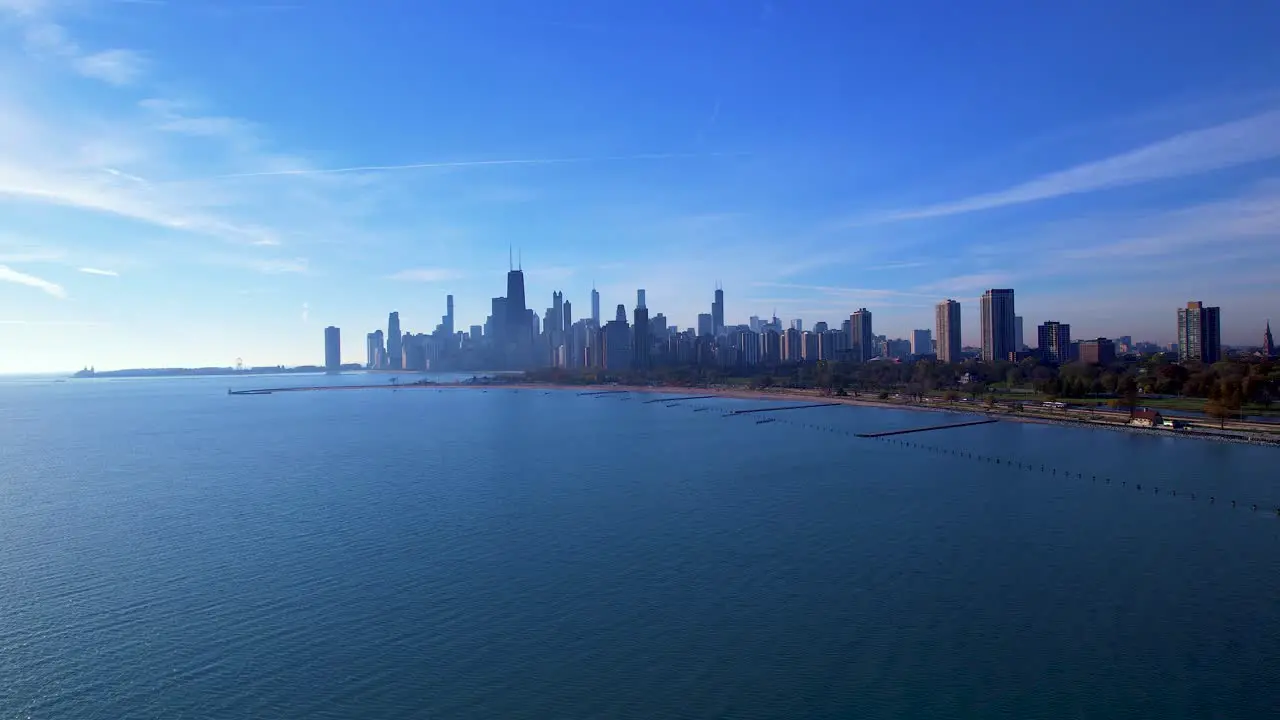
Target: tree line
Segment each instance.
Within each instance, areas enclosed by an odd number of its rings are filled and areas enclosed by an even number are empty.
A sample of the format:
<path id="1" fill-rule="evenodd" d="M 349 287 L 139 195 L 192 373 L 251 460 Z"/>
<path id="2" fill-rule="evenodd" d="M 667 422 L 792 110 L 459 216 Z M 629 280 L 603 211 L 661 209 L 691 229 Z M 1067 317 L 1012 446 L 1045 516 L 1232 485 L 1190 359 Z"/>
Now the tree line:
<path id="1" fill-rule="evenodd" d="M 1001 361 L 986 363 L 973 359 L 951 364 L 926 359 L 913 363 L 881 362 L 857 363 L 826 361 L 810 364 L 784 364 L 739 368 L 725 368 L 713 365 L 663 365 L 647 370 L 568 369 L 552 368 L 528 372 L 529 379 L 569 384 L 610 382 L 694 386 L 737 384 L 758 388 L 777 387 L 817 389 L 835 394 L 872 394 L 894 392 L 920 397 L 951 392 L 975 397 L 1001 391 L 1034 392 L 1050 398 L 1112 398 L 1127 402 L 1140 394 L 1205 399 L 1208 414 L 1224 409 L 1228 415 L 1251 403 L 1268 409 L 1280 393 L 1280 365 L 1268 359 L 1230 359 L 1208 365 L 1196 363 L 1178 364 L 1163 353 L 1136 359 L 1123 359 L 1106 366 L 1076 362 L 1056 366 L 1031 358 L 1015 363 Z"/>

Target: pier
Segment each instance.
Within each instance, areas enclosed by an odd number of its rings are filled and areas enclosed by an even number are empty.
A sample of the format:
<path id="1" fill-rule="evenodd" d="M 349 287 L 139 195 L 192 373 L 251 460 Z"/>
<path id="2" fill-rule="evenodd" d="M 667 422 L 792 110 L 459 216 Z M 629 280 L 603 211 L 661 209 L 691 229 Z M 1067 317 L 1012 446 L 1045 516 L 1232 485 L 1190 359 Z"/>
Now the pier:
<path id="1" fill-rule="evenodd" d="M 916 428 L 885 431 L 873 433 L 862 433 L 857 435 L 857 437 L 864 438 L 878 438 L 922 432 L 974 426 L 994 423 L 999 421 L 997 419 L 989 418 L 988 419 L 978 420 L 952 424 L 938 425 Z"/>
<path id="2" fill-rule="evenodd" d="M 651 400 L 647 400 L 642 404 L 649 404 L 662 402 L 665 403 L 674 403 L 683 401 L 715 398 L 720 396 L 714 395 L 701 395 L 699 396 L 690 396 L 670 398 L 665 397 Z"/>
<path id="3" fill-rule="evenodd" d="M 744 415 L 749 414 L 793 410 L 828 407 L 836 407 L 842 405 L 839 403 L 817 403 L 815 404 L 809 404 L 788 406 L 776 407 L 771 407 L 732 411 L 726 414 L 726 416 Z"/>

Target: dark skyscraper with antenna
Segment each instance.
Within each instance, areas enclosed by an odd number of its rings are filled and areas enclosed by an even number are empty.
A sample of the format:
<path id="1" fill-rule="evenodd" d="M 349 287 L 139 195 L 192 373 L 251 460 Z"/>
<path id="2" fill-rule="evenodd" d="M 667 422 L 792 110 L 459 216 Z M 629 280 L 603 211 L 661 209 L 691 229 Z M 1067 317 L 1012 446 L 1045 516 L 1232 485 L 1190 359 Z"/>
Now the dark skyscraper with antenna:
<path id="1" fill-rule="evenodd" d="M 509 265 L 510 269 L 507 276 L 507 289 L 506 300 L 507 326 L 511 340 L 518 343 L 531 337 L 532 326 L 528 318 L 528 311 L 526 303 L 524 278 L 522 268 L 517 265 L 511 265 L 509 257 Z"/>
<path id="2" fill-rule="evenodd" d="M 713 334 L 718 337 L 723 333 L 725 327 L 724 312 L 724 295 L 723 290 L 717 282 L 717 286 L 715 290 L 714 301 L 712 305 L 712 316 Z"/>
<path id="3" fill-rule="evenodd" d="M 533 314 L 529 311 L 526 302 L 524 277 L 520 263 L 513 261 L 509 254 L 509 271 L 507 277 L 507 293 L 505 303 L 506 320 L 504 330 L 505 336 L 506 362 L 510 368 L 525 368 L 533 358 Z"/>

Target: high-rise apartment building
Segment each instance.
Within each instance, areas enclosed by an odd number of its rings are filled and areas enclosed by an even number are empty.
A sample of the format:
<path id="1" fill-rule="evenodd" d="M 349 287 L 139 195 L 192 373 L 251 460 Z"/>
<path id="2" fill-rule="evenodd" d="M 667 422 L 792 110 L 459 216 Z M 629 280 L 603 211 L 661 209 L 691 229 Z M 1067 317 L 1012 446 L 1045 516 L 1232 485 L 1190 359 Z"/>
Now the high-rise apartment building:
<path id="1" fill-rule="evenodd" d="M 820 346 L 819 333 L 804 330 L 801 334 L 801 356 L 803 361 L 810 364 L 818 362 L 820 358 Z"/>
<path id="2" fill-rule="evenodd" d="M 1037 335 L 1039 352 L 1042 360 L 1049 363 L 1062 364 L 1073 361 L 1070 334 L 1070 325 L 1052 321 L 1047 321 L 1039 326 Z"/>
<path id="3" fill-rule="evenodd" d="M 786 330 L 781 336 L 781 358 L 783 362 L 792 363 L 799 363 L 803 360 L 802 353 L 802 336 L 800 331 L 793 327 Z"/>
<path id="4" fill-rule="evenodd" d="M 939 361 L 946 363 L 960 362 L 962 350 L 961 329 L 961 307 L 959 302 L 948 299 L 937 304 L 935 311 L 935 326 L 937 345 L 937 354 Z"/>
<path id="5" fill-rule="evenodd" d="M 989 363 L 999 360 L 1006 360 L 1011 352 L 1016 351 L 1015 344 L 1016 337 L 1014 289 L 990 289 L 983 294 L 980 304 L 981 344 L 982 361 Z"/>
<path id="6" fill-rule="evenodd" d="M 325 367 L 327 372 L 332 373 L 336 373 L 340 371 L 341 367 L 341 352 L 340 331 L 338 327 L 330 326 L 325 328 L 324 334 L 325 340 Z"/>
<path id="7" fill-rule="evenodd" d="M 1221 342 L 1220 307 L 1205 307 L 1201 301 L 1188 302 L 1186 308 L 1178 310 L 1178 346 L 1179 362 L 1198 361 L 1207 365 L 1222 360 Z"/>
<path id="8" fill-rule="evenodd" d="M 877 356 L 879 351 L 872 325 L 872 313 L 865 308 L 861 308 L 850 315 L 850 328 L 851 346 L 855 360 L 865 362 Z"/>

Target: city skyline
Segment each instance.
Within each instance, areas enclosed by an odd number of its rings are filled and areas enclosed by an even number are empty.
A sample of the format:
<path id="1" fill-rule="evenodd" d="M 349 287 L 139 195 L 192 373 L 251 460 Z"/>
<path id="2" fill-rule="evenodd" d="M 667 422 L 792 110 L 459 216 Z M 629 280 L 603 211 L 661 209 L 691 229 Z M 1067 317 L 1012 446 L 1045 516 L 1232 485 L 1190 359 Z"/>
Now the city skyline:
<path id="1" fill-rule="evenodd" d="M 961 340 L 964 328 L 962 303 L 948 297 L 934 306 L 934 329 L 915 328 L 907 338 L 875 333 L 872 311 L 860 307 L 837 325 L 820 319 L 806 330 L 804 319 L 750 316 L 747 323 L 725 321 L 726 293 L 719 282 L 715 283 L 709 313 L 699 313 L 696 327 L 673 326 L 662 311 L 650 316 L 646 288 L 637 288 L 630 323 L 625 303 L 617 304 L 614 319 L 602 325 L 595 315 L 573 321 L 571 302 L 558 290 L 541 317 L 527 300 L 522 268 L 509 263 L 507 295 L 490 298 L 491 315 L 467 331 L 455 331 L 453 295 L 448 295 L 443 321 L 430 332 L 401 331 L 398 312 L 390 312 L 386 337 L 398 340 L 384 345 L 382 329 L 366 334 L 366 369 L 414 372 L 464 370 L 599 369 L 614 372 L 692 365 L 742 369 L 779 364 L 811 365 L 823 361 L 862 363 L 879 360 L 906 361 L 934 358 L 946 364 L 972 358 L 988 363 L 1033 359 L 1056 366 L 1083 360 L 1095 364 L 1110 364 L 1120 355 L 1171 352 L 1180 362 L 1193 361 L 1211 364 L 1225 357 L 1230 346 L 1221 341 L 1221 308 L 1192 300 L 1176 310 L 1177 342 L 1171 346 L 1123 335 L 1072 340 L 1070 324 L 1048 319 L 1036 327 L 1036 346 L 1028 346 L 1022 336 L 1023 317 L 1017 314 L 1014 288 L 988 288 L 978 302 L 979 344 L 967 347 Z M 1272 357 L 1273 343 L 1268 320 L 1260 342 L 1239 348 Z M 330 327 L 325 330 L 325 368 L 337 370 L 333 336 L 338 328 Z M 394 347 L 403 339 L 403 352 Z M 592 301 L 600 299 L 593 287 Z"/>
<path id="2" fill-rule="evenodd" d="M 1255 344 L 1266 321 L 1280 316 L 1273 272 L 1280 255 L 1280 84 L 1272 77 L 1280 52 L 1270 35 L 1280 8 L 1165 7 L 1157 22 L 1140 6 L 974 8 L 959 17 L 922 8 L 668 2 L 602 6 L 564 0 L 392 7 L 325 0 L 276 7 L 232 0 L 217 3 L 0 0 L 0 142 L 0 373 L 109 367 L 315 363 L 317 338 L 327 325 L 344 328 L 343 363 L 365 361 L 363 335 L 394 307 L 416 331 L 431 332 L 450 294 L 459 330 L 489 316 L 512 245 L 521 249 L 526 298 L 539 314 L 554 291 L 585 315 L 595 286 L 605 320 L 644 287 L 648 306 L 679 328 L 695 327 L 716 282 L 726 290 L 723 324 L 746 323 L 751 316 L 838 323 L 863 306 L 873 313 L 876 333 L 901 338 L 934 326 L 935 304 L 950 296 L 964 305 L 963 344 L 979 344 L 979 296 L 988 288 L 1015 287 L 1027 337 L 1048 318 L 1068 323 L 1080 338 L 1129 335 L 1165 345 L 1177 339 L 1170 312 L 1195 297 L 1222 309 L 1221 337 L 1227 345 Z"/>

